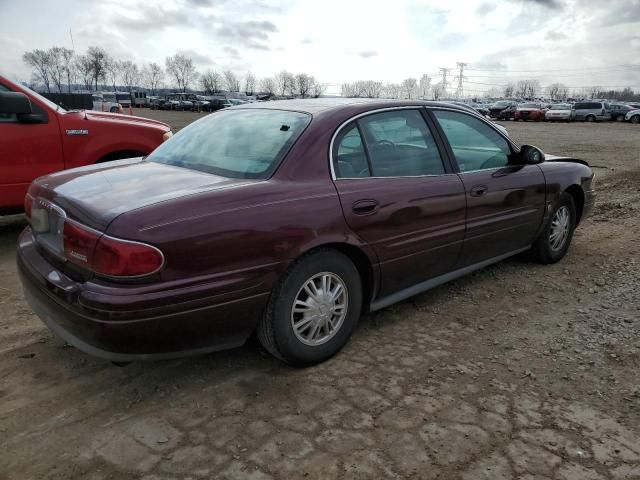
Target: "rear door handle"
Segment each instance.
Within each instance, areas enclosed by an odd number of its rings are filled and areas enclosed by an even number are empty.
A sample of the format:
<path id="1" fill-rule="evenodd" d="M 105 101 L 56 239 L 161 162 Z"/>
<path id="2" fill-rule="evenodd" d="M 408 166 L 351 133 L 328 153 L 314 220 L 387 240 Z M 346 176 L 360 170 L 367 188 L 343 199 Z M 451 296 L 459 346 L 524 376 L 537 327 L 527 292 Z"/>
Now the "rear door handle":
<path id="1" fill-rule="evenodd" d="M 485 185 L 474 185 L 470 190 L 470 195 L 476 197 L 482 196 L 485 195 L 489 188 Z"/>
<path id="2" fill-rule="evenodd" d="M 365 215 L 373 213 L 378 210 L 378 204 L 377 200 L 367 199 L 355 201 L 352 205 L 352 210 L 355 214 L 360 215 Z"/>

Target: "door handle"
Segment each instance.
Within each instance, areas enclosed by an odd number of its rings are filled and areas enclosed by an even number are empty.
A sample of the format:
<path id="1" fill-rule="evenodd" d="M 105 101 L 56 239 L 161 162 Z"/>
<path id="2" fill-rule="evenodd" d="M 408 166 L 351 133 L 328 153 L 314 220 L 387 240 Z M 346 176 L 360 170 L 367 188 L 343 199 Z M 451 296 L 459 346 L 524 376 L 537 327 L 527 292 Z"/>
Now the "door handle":
<path id="1" fill-rule="evenodd" d="M 377 200 L 367 199 L 355 201 L 352 205 L 352 210 L 355 214 L 360 215 L 364 215 L 374 213 L 378 208 L 378 204 Z"/>
<path id="2" fill-rule="evenodd" d="M 489 188 L 485 185 L 474 185 L 470 190 L 470 195 L 476 197 L 482 196 L 485 195 Z"/>

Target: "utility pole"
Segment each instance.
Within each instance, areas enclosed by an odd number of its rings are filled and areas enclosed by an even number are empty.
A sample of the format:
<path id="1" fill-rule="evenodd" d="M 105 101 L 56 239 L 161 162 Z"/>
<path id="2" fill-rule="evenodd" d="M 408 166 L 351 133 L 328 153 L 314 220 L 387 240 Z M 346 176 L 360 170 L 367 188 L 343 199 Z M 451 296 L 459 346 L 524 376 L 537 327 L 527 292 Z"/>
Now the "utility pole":
<path id="1" fill-rule="evenodd" d="M 463 97 L 464 96 L 463 85 L 463 81 L 468 77 L 465 77 L 463 73 L 466 66 L 470 64 L 462 62 L 457 62 L 457 65 L 459 69 L 459 74 L 454 78 L 458 80 L 458 84 L 456 92 L 456 97 L 459 99 Z"/>
<path id="2" fill-rule="evenodd" d="M 442 79 L 441 83 L 443 92 L 446 96 L 447 90 L 447 76 L 452 69 L 450 68 L 444 68 L 440 67 L 439 69 L 442 74 Z"/>

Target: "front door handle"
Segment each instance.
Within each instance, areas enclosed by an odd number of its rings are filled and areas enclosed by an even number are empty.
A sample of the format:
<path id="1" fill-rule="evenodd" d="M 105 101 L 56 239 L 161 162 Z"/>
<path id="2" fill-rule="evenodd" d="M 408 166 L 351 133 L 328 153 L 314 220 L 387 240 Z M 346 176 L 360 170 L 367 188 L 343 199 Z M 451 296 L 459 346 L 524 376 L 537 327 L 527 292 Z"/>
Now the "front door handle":
<path id="1" fill-rule="evenodd" d="M 488 189 L 489 188 L 485 185 L 474 185 L 470 190 L 470 195 L 475 197 L 479 197 L 484 195 L 487 193 Z"/>
<path id="2" fill-rule="evenodd" d="M 371 199 L 365 199 L 356 201 L 352 205 L 352 210 L 354 214 L 361 215 L 365 215 L 373 213 L 378 210 L 378 201 Z"/>

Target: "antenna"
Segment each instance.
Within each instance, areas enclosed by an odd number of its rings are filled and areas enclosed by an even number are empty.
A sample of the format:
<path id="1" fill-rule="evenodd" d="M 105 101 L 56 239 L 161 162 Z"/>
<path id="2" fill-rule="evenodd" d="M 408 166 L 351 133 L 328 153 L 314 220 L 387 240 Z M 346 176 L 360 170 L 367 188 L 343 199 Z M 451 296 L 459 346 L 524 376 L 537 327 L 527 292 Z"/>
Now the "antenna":
<path id="1" fill-rule="evenodd" d="M 465 67 L 469 65 L 469 63 L 460 62 L 456 62 L 459 69 L 459 74 L 454 78 L 458 80 L 458 84 L 456 92 L 456 96 L 458 99 L 464 96 L 463 83 L 463 82 L 467 77 L 463 75 L 464 69 Z"/>

